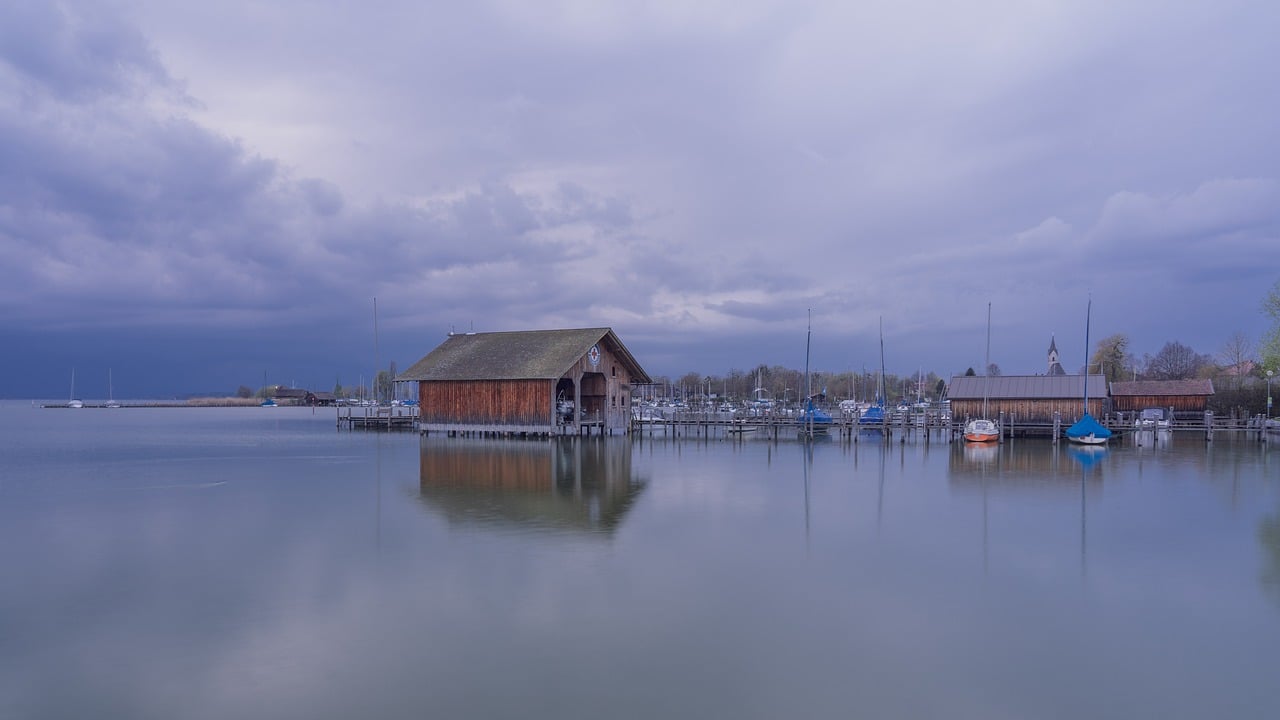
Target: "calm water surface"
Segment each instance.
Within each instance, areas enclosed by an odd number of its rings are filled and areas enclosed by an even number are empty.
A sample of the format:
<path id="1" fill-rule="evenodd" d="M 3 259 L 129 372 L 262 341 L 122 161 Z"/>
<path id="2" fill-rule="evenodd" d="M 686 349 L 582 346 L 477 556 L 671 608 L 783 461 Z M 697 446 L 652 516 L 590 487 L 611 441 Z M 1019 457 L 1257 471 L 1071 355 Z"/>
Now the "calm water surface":
<path id="1" fill-rule="evenodd" d="M 485 442 L 337 431 L 332 412 L 301 409 L 35 409 L 25 402 L 5 401 L 0 416 L 0 718 L 194 718 L 793 718 L 1269 718 L 1280 716 L 1280 451 L 1241 437 L 1127 440 L 1093 456 L 1029 440 L 986 449 L 934 441 L 829 443 L 692 441 Z"/>

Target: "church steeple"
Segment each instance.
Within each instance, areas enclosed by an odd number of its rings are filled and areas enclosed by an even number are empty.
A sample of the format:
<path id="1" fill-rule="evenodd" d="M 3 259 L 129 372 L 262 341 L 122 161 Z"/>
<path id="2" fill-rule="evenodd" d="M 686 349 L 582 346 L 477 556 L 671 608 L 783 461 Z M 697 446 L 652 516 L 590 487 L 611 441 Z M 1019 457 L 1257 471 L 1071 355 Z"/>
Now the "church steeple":
<path id="1" fill-rule="evenodd" d="M 1056 345 L 1056 338 L 1051 334 L 1051 340 L 1048 352 L 1048 375 L 1066 375 L 1065 371 L 1059 361 L 1059 354 Z"/>

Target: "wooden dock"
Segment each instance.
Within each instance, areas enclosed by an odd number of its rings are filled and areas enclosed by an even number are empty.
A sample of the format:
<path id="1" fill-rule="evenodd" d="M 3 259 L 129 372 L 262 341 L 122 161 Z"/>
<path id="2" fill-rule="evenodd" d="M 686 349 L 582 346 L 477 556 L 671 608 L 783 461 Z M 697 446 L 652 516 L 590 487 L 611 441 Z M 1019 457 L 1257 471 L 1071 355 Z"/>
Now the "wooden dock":
<path id="1" fill-rule="evenodd" d="M 773 440 L 807 436 L 810 430 L 794 416 L 774 415 L 736 417 L 725 413 L 676 412 L 667 417 L 633 421 L 631 432 L 635 434 L 676 438 L 721 439 L 767 438 Z M 817 427 L 821 434 L 848 442 L 903 440 L 918 435 L 927 442 L 935 435 L 948 442 L 962 438 L 964 422 L 938 415 L 915 413 L 888 415 L 883 423 L 864 424 L 849 416 L 836 416 L 832 423 Z M 1249 433 L 1265 440 L 1264 419 L 1260 416 L 1245 418 L 1216 417 L 1211 413 L 1204 413 L 1202 417 L 1181 419 L 1164 431 L 1187 435 L 1199 435 L 1208 443 L 1218 433 Z M 1038 420 L 1028 421 L 1002 415 L 998 419 L 1003 439 L 1036 438 L 1058 442 L 1076 418 L 1055 418 L 1051 421 Z M 1134 425 L 1133 413 L 1110 413 L 1098 419 L 1118 436 L 1139 431 Z"/>
<path id="2" fill-rule="evenodd" d="M 416 406 L 339 406 L 337 410 L 337 425 L 340 429 L 344 427 L 349 430 L 384 431 L 413 431 L 417 429 L 418 415 Z"/>
<path id="3" fill-rule="evenodd" d="M 740 416 L 717 412 L 675 412 L 666 417 L 632 421 L 629 432 L 637 436 L 739 441 L 756 438 L 773 440 L 823 437 L 852 443 L 902 441 L 918 438 L 924 441 L 953 442 L 962 436 L 964 424 L 945 416 L 931 413 L 889 414 L 882 423 L 866 424 L 851 416 L 837 415 L 831 423 L 809 427 L 795 416 L 778 415 Z M 392 407 L 344 406 L 337 408 L 337 426 L 350 430 L 383 431 L 416 431 L 420 430 L 418 408 L 414 406 Z M 1244 418 L 1218 417 L 1205 412 L 1202 417 L 1178 419 L 1167 431 L 1183 435 L 1198 435 L 1209 443 L 1217 433 L 1251 433 L 1266 441 L 1265 419 L 1260 416 Z M 1002 439 L 1037 438 L 1058 441 L 1076 418 L 1056 418 L 1052 421 L 1022 421 L 1012 416 L 1000 416 Z M 1119 436 L 1140 431 L 1133 424 L 1133 413 L 1110 413 L 1098 419 Z M 555 436 L 604 433 L 585 420 L 580 426 L 558 427 Z M 502 428 L 462 428 L 454 435 L 481 435 L 502 434 Z M 547 433 L 507 432 L 509 434 L 542 436 Z"/>
<path id="4" fill-rule="evenodd" d="M 836 416 L 831 422 L 809 425 L 796 416 L 780 415 L 756 415 L 738 416 L 717 412 L 676 412 L 667 417 L 632 420 L 631 433 L 640 435 L 682 438 L 741 440 L 749 438 L 766 438 L 770 440 L 825 437 L 850 442 L 882 442 L 918 434 L 927 442 L 935 435 L 945 441 L 951 439 L 954 434 L 951 423 L 936 415 L 906 415 L 898 417 L 887 417 L 885 422 L 872 424 L 861 423 L 853 416 Z"/>

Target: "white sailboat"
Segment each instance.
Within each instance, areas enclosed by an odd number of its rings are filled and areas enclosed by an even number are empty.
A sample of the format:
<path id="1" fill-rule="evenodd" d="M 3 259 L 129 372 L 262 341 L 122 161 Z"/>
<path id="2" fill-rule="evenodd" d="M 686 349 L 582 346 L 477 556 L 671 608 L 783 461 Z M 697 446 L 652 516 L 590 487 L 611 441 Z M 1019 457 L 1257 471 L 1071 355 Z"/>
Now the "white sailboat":
<path id="1" fill-rule="evenodd" d="M 113 393 L 112 373 L 110 368 L 108 381 L 109 393 L 108 399 L 105 405 L 106 408 L 118 408 L 122 407 L 120 403 L 114 400 Z"/>
<path id="2" fill-rule="evenodd" d="M 990 339 L 991 317 L 991 304 L 988 302 L 987 335 L 986 355 L 984 367 L 983 388 L 983 409 L 981 418 L 970 419 L 965 425 L 963 436 L 966 441 L 983 443 L 996 442 L 1000 439 L 1001 432 L 998 424 L 989 418 L 988 407 L 990 372 Z"/>
<path id="3" fill-rule="evenodd" d="M 74 386 L 75 380 L 75 371 L 73 367 L 71 374 L 71 386 L 69 400 L 66 406 L 69 408 L 83 408 L 84 404 L 82 400 L 76 398 Z"/>

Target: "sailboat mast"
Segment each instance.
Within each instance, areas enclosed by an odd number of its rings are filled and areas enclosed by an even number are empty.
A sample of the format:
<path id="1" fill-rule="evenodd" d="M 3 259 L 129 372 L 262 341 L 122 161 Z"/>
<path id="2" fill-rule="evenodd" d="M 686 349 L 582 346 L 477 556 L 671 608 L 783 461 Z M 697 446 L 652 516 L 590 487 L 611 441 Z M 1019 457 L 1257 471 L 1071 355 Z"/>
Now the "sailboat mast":
<path id="1" fill-rule="evenodd" d="M 380 362 L 378 342 L 378 329 L 377 312 L 376 295 L 373 299 L 373 318 L 374 340 L 375 368 L 373 383 L 373 394 L 375 402 L 379 402 L 377 381 L 380 370 Z"/>
<path id="2" fill-rule="evenodd" d="M 883 319 L 881 315 L 879 319 L 879 329 L 880 351 L 881 366 L 878 387 L 877 391 L 879 396 L 879 402 L 883 404 L 887 404 L 887 399 L 884 384 L 885 367 L 884 352 L 883 329 Z"/>
<path id="3" fill-rule="evenodd" d="M 809 365 L 811 337 L 811 308 L 809 312 L 808 326 L 806 340 L 805 380 L 806 388 L 805 387 L 806 399 L 812 395 L 810 384 Z"/>
<path id="4" fill-rule="evenodd" d="M 990 341 L 991 319 L 991 304 L 989 301 L 988 306 L 986 353 L 984 363 L 984 382 L 983 419 L 989 418 L 988 407 L 990 364 Z"/>
<path id="5" fill-rule="evenodd" d="M 810 382 L 809 366 L 811 338 L 811 308 L 808 311 L 808 323 L 806 339 L 805 382 L 805 401 L 804 405 L 805 421 L 808 428 L 809 437 L 812 437 L 813 416 L 812 395 Z"/>
<path id="6" fill-rule="evenodd" d="M 1090 297 L 1087 308 L 1086 325 L 1085 348 L 1084 381 L 1084 389 L 1083 393 L 1084 405 L 1083 412 L 1088 414 L 1088 389 L 1089 367 L 1089 341 L 1091 318 L 1091 299 Z"/>

